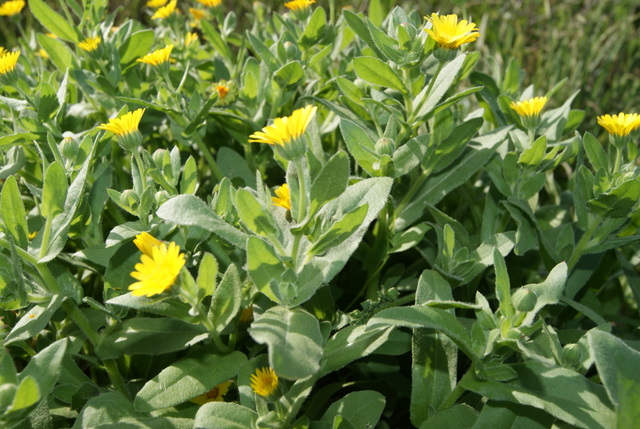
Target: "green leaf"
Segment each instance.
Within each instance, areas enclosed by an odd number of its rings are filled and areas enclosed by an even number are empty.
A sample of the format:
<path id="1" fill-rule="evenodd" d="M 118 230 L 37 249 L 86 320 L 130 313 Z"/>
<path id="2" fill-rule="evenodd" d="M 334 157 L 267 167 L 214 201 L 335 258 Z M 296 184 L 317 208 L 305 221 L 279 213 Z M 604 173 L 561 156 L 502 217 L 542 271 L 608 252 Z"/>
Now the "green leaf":
<path id="1" fill-rule="evenodd" d="M 275 306 L 264 312 L 257 320 L 252 323 L 249 333 L 256 342 L 268 345 L 270 366 L 280 375 L 286 378 L 297 379 L 307 377 L 318 372 L 320 368 L 319 362 L 322 357 L 322 337 L 320 331 L 318 319 L 300 308 L 289 309 L 282 306 Z"/>
<path id="2" fill-rule="evenodd" d="M 550 414 L 570 424 L 584 428 L 595 429 L 612 428 L 616 419 L 615 414 L 603 387 L 592 382 L 578 373 L 562 368 L 552 368 L 534 361 L 509 365 L 518 375 L 516 379 L 505 382 L 483 380 L 470 376 L 464 377 L 459 384 L 464 388 L 470 390 L 493 400 L 511 402 L 530 406 L 544 410 Z"/>
<path id="3" fill-rule="evenodd" d="M 514 315 L 515 311 L 511 299 L 511 288 L 505 260 L 500 251 L 496 248 L 494 251 L 493 258 L 496 277 L 496 295 L 500 304 L 499 309 L 505 317 L 510 317 Z"/>
<path id="4" fill-rule="evenodd" d="M 542 161 L 546 151 L 547 141 L 546 136 L 541 136 L 537 139 L 536 139 L 532 146 L 525 150 L 520 156 L 518 160 L 519 163 L 531 167 L 537 167 Z"/>
<path id="5" fill-rule="evenodd" d="M 53 218 L 63 211 L 68 187 L 65 171 L 63 166 L 57 162 L 53 162 L 49 166 L 46 171 L 45 175 L 42 198 L 42 202 L 40 207 L 42 216 L 46 218 Z"/>
<path id="6" fill-rule="evenodd" d="M 318 42 L 325 35 L 326 29 L 326 11 L 321 7 L 316 8 L 304 27 L 304 31 L 300 36 L 298 40 L 299 45 L 305 48 L 309 48 Z"/>
<path id="7" fill-rule="evenodd" d="M 365 219 L 369 209 L 368 204 L 365 204 L 345 214 L 341 219 L 337 221 L 320 237 L 312 245 L 307 251 L 307 255 L 312 256 L 325 254 L 331 248 L 339 246 L 355 232 Z"/>
<path id="8" fill-rule="evenodd" d="M 74 26 L 56 12 L 43 1 L 41 0 L 28 0 L 29 7 L 32 13 L 35 17 L 47 30 L 60 38 L 73 43 L 78 43 L 79 41 L 78 32 Z"/>
<path id="9" fill-rule="evenodd" d="M 370 34 L 375 44 L 385 56 L 385 60 L 391 61 L 397 64 L 402 64 L 404 59 L 404 53 L 399 49 L 397 40 L 389 36 L 383 31 L 370 21 L 366 20 Z"/>
<path id="10" fill-rule="evenodd" d="M 41 396 L 38 385 L 34 377 L 28 375 L 23 378 L 19 384 L 16 391 L 12 402 L 8 410 L 8 413 L 18 411 L 36 404 L 40 400 Z"/>
<path id="11" fill-rule="evenodd" d="M 65 43 L 43 34 L 38 34 L 37 37 L 39 45 L 44 49 L 53 63 L 59 70 L 64 71 L 71 68 L 74 54 L 71 50 Z"/>
<path id="12" fill-rule="evenodd" d="M 595 171 L 602 169 L 608 172 L 609 168 L 608 157 L 601 144 L 590 132 L 586 132 L 582 140 L 585 151 L 589 160 Z"/>
<path id="13" fill-rule="evenodd" d="M 247 268 L 249 276 L 259 290 L 272 300 L 281 303 L 282 299 L 279 295 L 279 290 L 278 286 L 281 278 L 285 270 L 283 263 L 270 245 L 260 238 L 251 236 L 247 242 Z"/>
<path id="14" fill-rule="evenodd" d="M 331 404 L 320 420 L 332 425 L 337 417 L 341 417 L 351 424 L 352 428 L 372 428 L 376 426 L 381 416 L 385 406 L 385 398 L 381 393 L 374 391 L 367 390 L 353 392 L 348 394 L 339 400 Z"/>
<path id="15" fill-rule="evenodd" d="M 369 329 L 362 325 L 360 326 L 348 326 L 335 333 L 326 343 L 321 363 L 321 374 L 327 374 L 340 369 L 352 362 L 368 355 L 372 353 L 387 341 L 393 329 L 383 326 L 373 329 Z"/>
<path id="16" fill-rule="evenodd" d="M 189 313 L 191 306 L 183 302 L 176 297 L 168 296 L 158 296 L 154 297 L 138 296 L 133 296 L 130 292 L 107 300 L 105 304 L 121 306 L 155 314 L 176 318 L 188 322 L 196 322 L 195 316 L 190 316 Z M 128 276 L 133 267 L 132 266 L 124 271 L 123 275 Z M 110 271 L 109 276 L 110 280 L 114 279 L 110 277 L 114 274 Z M 139 261 L 139 257 L 133 257 Z"/>
<path id="17" fill-rule="evenodd" d="M 271 214 L 251 192 L 245 189 L 238 189 L 236 193 L 235 205 L 239 216 L 243 223 L 253 232 L 257 235 L 270 238 L 272 240 L 277 240 L 279 231 L 272 218 Z"/>
<path id="18" fill-rule="evenodd" d="M 122 393 L 111 391 L 92 398 L 87 402 L 80 412 L 73 427 L 75 429 L 79 429 L 93 427 L 97 427 L 102 424 L 117 423 L 127 417 L 133 417 L 135 414 L 131 403 Z"/>
<path id="19" fill-rule="evenodd" d="M 198 410 L 195 417 L 194 429 L 205 429 L 209 428 L 226 429 L 245 429 L 254 427 L 256 421 L 258 416 L 255 411 L 235 403 L 217 402 L 213 402 L 202 405 Z"/>
<path id="20" fill-rule="evenodd" d="M 209 208 L 204 201 L 193 195 L 179 195 L 169 200 L 160 207 L 157 212 L 157 216 L 166 221 L 180 225 L 191 226 L 197 226 L 206 230 L 212 232 L 231 244 L 241 249 L 245 249 L 247 236 L 239 230 L 233 227 L 224 221 Z"/>
<path id="21" fill-rule="evenodd" d="M 115 359 L 125 354 L 132 355 L 156 355 L 185 349 L 191 345 L 203 340 L 207 337 L 207 330 L 202 325 L 195 325 L 178 320 L 163 318 L 147 318 L 139 317 L 130 319 L 106 329 L 97 348 L 98 355 L 104 359 Z"/>
<path id="22" fill-rule="evenodd" d="M 432 83 L 425 85 L 424 89 L 417 95 L 413 101 L 414 109 L 421 105 L 420 109 L 416 114 L 416 118 L 423 118 L 434 110 L 442 98 L 450 88 L 456 79 L 458 74 L 464 63 L 467 54 L 461 54 L 445 65 L 437 76 L 431 77 L 436 79 L 429 93 L 427 92 Z"/>
<path id="23" fill-rule="evenodd" d="M 588 207 L 596 213 L 604 217 L 628 217 L 640 198 L 640 181 L 635 179 L 624 182 L 610 191 L 600 195 L 596 198 L 588 201 Z"/>
<path id="24" fill-rule="evenodd" d="M 331 157 L 323 167 L 319 174 L 313 181 L 310 192 L 311 200 L 310 213 L 314 215 L 320 207 L 327 202 L 341 195 L 348 185 L 349 173 L 349 160 L 347 155 L 344 151 L 339 151 Z"/>
<path id="25" fill-rule="evenodd" d="M 197 169 L 197 165 L 195 160 L 193 156 L 189 156 L 184 166 L 180 182 L 180 194 L 194 194 L 197 188 L 198 184 Z"/>
<path id="26" fill-rule="evenodd" d="M 50 83 L 40 82 L 37 87 L 37 109 L 38 113 L 37 117 L 39 121 L 43 122 L 48 121 L 59 106 L 57 95 L 57 92 Z"/>
<path id="27" fill-rule="evenodd" d="M 529 284 L 525 286 L 537 295 L 537 301 L 533 310 L 528 313 L 522 324 L 529 327 L 534 321 L 536 315 L 544 306 L 548 305 L 557 304 L 562 296 L 568 275 L 567 263 L 563 262 L 554 267 L 546 278 L 542 283 L 534 284 Z"/>
<path id="28" fill-rule="evenodd" d="M 394 70 L 385 62 L 373 57 L 357 57 L 353 59 L 354 70 L 359 77 L 368 82 L 387 88 L 395 89 L 405 94 L 409 92 L 402 80 Z"/>
<path id="29" fill-rule="evenodd" d="M 198 295 L 199 299 L 200 299 L 213 294 L 216 289 L 218 269 L 218 265 L 217 261 L 213 255 L 207 252 L 205 252 L 203 256 L 198 269 L 197 284 L 199 292 Z"/>
<path id="30" fill-rule="evenodd" d="M 589 332 L 588 337 L 591 352 L 595 360 L 596 368 L 609 397 L 616 408 L 618 419 L 617 428 L 633 427 L 640 419 L 640 410 L 637 406 L 640 402 L 640 352 L 631 348 L 620 339 L 606 332 L 594 329 Z"/>
<path id="31" fill-rule="evenodd" d="M 440 411 L 419 426 L 420 429 L 447 429 L 472 428 L 478 417 L 477 411 L 473 408 L 466 404 L 456 404 L 451 407 Z M 495 429 L 502 428 L 499 426 L 491 426 Z"/>
<path id="32" fill-rule="evenodd" d="M 373 167 L 379 163 L 379 157 L 376 153 L 375 149 L 375 145 L 368 135 L 360 126 L 346 118 L 341 118 L 340 125 L 341 132 L 350 154 L 351 154 L 359 165 L 371 176 L 379 176 L 381 171 Z"/>
<path id="33" fill-rule="evenodd" d="M 297 61 L 293 61 L 285 65 L 280 68 L 274 73 L 273 78 L 274 83 L 281 89 L 285 89 L 298 83 L 305 77 L 304 69 L 303 69 L 301 64 Z"/>
<path id="34" fill-rule="evenodd" d="M 154 31 L 150 29 L 146 29 L 135 32 L 128 38 L 126 40 L 118 50 L 120 58 L 120 64 L 125 65 L 149 53 L 153 45 L 155 37 Z"/>
<path id="35" fill-rule="evenodd" d="M 6 233 L 8 233 L 20 248 L 26 249 L 28 245 L 28 235 L 29 233 L 27 228 L 26 213 L 15 176 L 10 176 L 3 185 L 0 195 L 0 212 Z"/>
<path id="36" fill-rule="evenodd" d="M 213 323 L 218 333 L 221 333 L 224 328 L 232 321 L 240 308 L 242 299 L 242 291 L 243 285 L 238 270 L 233 263 L 227 269 L 220 283 L 214 292 L 209 312 L 209 318 Z"/>
<path id="37" fill-rule="evenodd" d="M 345 9 L 342 13 L 345 20 L 350 28 L 363 40 L 372 48 L 378 57 L 383 58 L 385 57 L 380 51 L 373 40 L 366 23 L 364 20 L 354 13 L 350 11 Z"/>
<path id="38" fill-rule="evenodd" d="M 205 38 L 209 41 L 216 51 L 224 58 L 228 60 L 232 60 L 233 56 L 229 47 L 225 41 L 222 38 L 219 32 L 215 28 L 211 22 L 207 20 L 201 20 L 200 22 L 203 33 Z"/>
<path id="39" fill-rule="evenodd" d="M 484 405 L 476 421 L 476 427 L 488 427 L 496 429 L 519 429 L 523 428 L 532 429 L 547 429 L 554 426 L 555 418 L 549 414 L 536 408 L 519 404 L 503 401 L 497 401 L 489 400 Z"/>
<path id="40" fill-rule="evenodd" d="M 135 397 L 134 404 L 135 411 L 148 412 L 180 404 L 189 400 L 212 389 L 217 385 L 233 378 L 238 374 L 238 370 L 247 360 L 243 353 L 235 351 L 225 355 L 217 354 L 214 347 L 202 347 L 196 352 L 175 362 L 164 369 L 155 377 L 144 385 Z"/>
<path id="41" fill-rule="evenodd" d="M 66 338 L 56 341 L 31 358 L 28 364 L 19 376 L 20 383 L 27 378 L 32 378 L 37 384 L 40 398 L 44 398 L 51 392 L 59 377 L 61 372 L 63 358 L 67 350 L 68 341 Z"/>
<path id="42" fill-rule="evenodd" d="M 4 344 L 8 345 L 18 341 L 23 341 L 37 336 L 46 328 L 51 318 L 58 309 L 64 300 L 64 297 L 60 295 L 54 295 L 48 303 L 34 306 L 17 322 L 5 339 Z"/>

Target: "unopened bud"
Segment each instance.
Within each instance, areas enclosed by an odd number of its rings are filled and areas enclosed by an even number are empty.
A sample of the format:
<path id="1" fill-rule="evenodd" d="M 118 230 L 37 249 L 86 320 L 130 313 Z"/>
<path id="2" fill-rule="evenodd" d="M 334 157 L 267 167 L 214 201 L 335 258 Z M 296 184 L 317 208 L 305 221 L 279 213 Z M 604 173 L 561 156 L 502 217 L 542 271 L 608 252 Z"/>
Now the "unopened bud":
<path id="1" fill-rule="evenodd" d="M 566 366 L 573 367 L 579 365 L 582 359 L 582 352 L 578 344 L 572 343 L 564 346 L 562 353 L 562 361 Z"/>
<path id="2" fill-rule="evenodd" d="M 375 148 L 376 152 L 380 155 L 387 155 L 392 156 L 395 150 L 396 146 L 394 141 L 388 138 L 384 137 L 376 141 Z"/>
<path id="3" fill-rule="evenodd" d="M 532 311 L 535 307 L 537 302 L 537 296 L 534 292 L 527 288 L 524 287 L 519 289 L 513 294 L 512 299 L 513 304 L 516 310 L 523 312 L 528 312 Z"/>
<path id="4" fill-rule="evenodd" d="M 74 160 L 79 150 L 79 144 L 71 137 L 65 137 L 59 145 L 59 149 L 63 157 L 67 159 Z"/>

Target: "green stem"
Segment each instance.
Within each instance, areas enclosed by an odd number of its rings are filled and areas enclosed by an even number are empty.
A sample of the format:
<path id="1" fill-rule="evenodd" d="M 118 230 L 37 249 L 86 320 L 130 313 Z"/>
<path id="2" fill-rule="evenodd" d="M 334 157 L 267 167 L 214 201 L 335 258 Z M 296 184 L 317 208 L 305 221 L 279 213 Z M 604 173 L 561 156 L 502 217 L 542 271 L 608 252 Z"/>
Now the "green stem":
<path id="1" fill-rule="evenodd" d="M 615 161 L 614 165 L 613 170 L 610 175 L 613 175 L 619 171 L 622 160 L 622 150 L 618 145 L 614 145 L 616 151 L 615 156 Z"/>
<path id="2" fill-rule="evenodd" d="M 590 218 L 587 229 L 580 239 L 567 263 L 569 272 L 571 271 L 583 255 L 586 250 L 588 250 L 589 244 L 597 228 L 598 223 L 594 223 Z"/>
<path id="3" fill-rule="evenodd" d="M 413 114 L 413 101 L 410 94 L 402 94 L 405 102 L 406 118 L 412 118 Z M 402 72 L 404 83 L 407 88 L 411 88 L 410 75 L 410 69 L 406 68 L 402 68 Z"/>
<path id="4" fill-rule="evenodd" d="M 420 101 L 413 111 L 413 114 L 409 118 L 409 124 L 412 124 L 416 118 L 415 117 L 420 111 L 422 107 L 428 98 L 432 90 L 436 80 L 442 69 L 445 63 L 439 60 L 438 66 L 434 74 L 430 80 L 428 89 L 424 97 Z"/>
<path id="5" fill-rule="evenodd" d="M 413 199 L 415 195 L 420 189 L 423 185 L 426 180 L 429 176 L 430 171 L 424 170 L 420 175 L 413 184 L 403 199 L 400 203 L 395 209 L 395 213 L 400 214 L 405 208 Z"/>
<path id="6" fill-rule="evenodd" d="M 102 360 L 105 368 L 114 388 L 119 392 L 125 395 L 125 397 L 130 398 L 129 392 L 126 386 L 125 380 L 120 373 L 115 360 Z"/>
<path id="7" fill-rule="evenodd" d="M 307 193 L 307 189 L 305 177 L 305 172 L 303 162 L 303 158 L 295 161 L 295 165 L 298 175 L 298 183 L 299 187 L 298 191 L 298 207 L 297 218 L 296 220 L 298 223 L 303 222 L 306 216 L 307 203 L 306 198 Z"/>
<path id="8" fill-rule="evenodd" d="M 196 131 L 191 136 L 195 141 L 199 149 L 202 153 L 205 159 L 209 165 L 213 174 L 219 182 L 224 177 L 221 171 L 211 153 L 209 149 L 204 142 L 201 137 Z"/>
<path id="9" fill-rule="evenodd" d="M 441 405 L 440 404 L 439 410 L 444 410 L 454 405 L 460 396 L 465 390 L 461 385 L 464 380 L 472 376 L 474 369 L 473 363 L 471 367 L 467 372 L 457 384 L 453 390 Z"/>

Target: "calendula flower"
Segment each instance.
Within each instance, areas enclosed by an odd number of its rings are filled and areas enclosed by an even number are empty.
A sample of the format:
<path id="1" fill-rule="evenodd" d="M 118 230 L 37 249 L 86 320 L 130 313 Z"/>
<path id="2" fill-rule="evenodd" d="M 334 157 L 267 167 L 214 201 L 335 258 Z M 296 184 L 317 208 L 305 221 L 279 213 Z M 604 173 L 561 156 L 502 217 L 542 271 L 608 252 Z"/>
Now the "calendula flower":
<path id="1" fill-rule="evenodd" d="M 167 2 L 169 0 L 148 0 L 146 4 L 147 7 L 156 8 L 158 8 L 164 6 Z"/>
<path id="2" fill-rule="evenodd" d="M 275 190 L 276 197 L 272 197 L 272 201 L 275 206 L 283 207 L 288 210 L 291 210 L 291 200 L 290 189 L 287 183 L 285 183 Z"/>
<path id="3" fill-rule="evenodd" d="M 197 396 L 189 401 L 199 405 L 203 405 L 210 402 L 224 402 L 224 395 L 228 392 L 229 388 L 233 382 L 232 381 L 228 381 L 218 385 L 207 393 Z"/>
<path id="4" fill-rule="evenodd" d="M 49 56 L 45 50 L 41 48 L 36 54 L 37 55 L 44 59 L 48 59 L 49 57 Z"/>
<path id="5" fill-rule="evenodd" d="M 510 103 L 510 107 L 521 117 L 530 117 L 539 115 L 547 101 L 547 97 L 534 97 L 534 98 L 521 101 L 517 102 L 513 101 Z"/>
<path id="6" fill-rule="evenodd" d="M 5 83 L 8 84 L 15 78 L 15 74 L 13 73 L 17 64 L 18 59 L 20 55 L 20 51 L 8 52 L 5 50 L 3 54 L 0 57 L 0 76 Z"/>
<path id="7" fill-rule="evenodd" d="M 98 128 L 115 133 L 118 136 L 124 136 L 138 131 L 139 123 L 145 110 L 141 108 L 133 112 L 126 113 L 122 117 L 118 118 L 110 119 L 108 124 L 101 124 Z"/>
<path id="8" fill-rule="evenodd" d="M 475 24 L 466 20 L 458 21 L 458 17 L 456 14 L 442 15 L 434 13 L 429 17 L 425 17 L 428 21 L 432 23 L 432 28 L 423 30 L 433 39 L 437 42 L 440 47 L 447 49 L 458 49 L 461 45 L 475 41 L 480 35 L 479 31 Z"/>
<path id="9" fill-rule="evenodd" d="M 170 44 L 163 48 L 155 51 L 148 54 L 143 57 L 136 60 L 138 62 L 144 63 L 156 66 L 169 61 L 171 52 L 174 46 L 174 45 Z"/>
<path id="10" fill-rule="evenodd" d="M 206 13 L 203 11 L 199 9 L 193 8 L 189 8 L 189 11 L 193 17 L 196 22 L 206 17 Z"/>
<path id="11" fill-rule="evenodd" d="M 284 4 L 284 6 L 290 10 L 291 10 L 295 12 L 303 11 L 307 9 L 313 4 L 315 3 L 315 0 L 292 0 Z"/>
<path id="12" fill-rule="evenodd" d="M 77 43 L 77 46 L 81 49 L 88 52 L 92 52 L 96 50 L 99 46 L 101 42 L 101 37 L 99 36 L 95 36 L 97 37 L 88 38 L 84 40 L 81 42 Z"/>
<path id="13" fill-rule="evenodd" d="M 12 16 L 20 13 L 26 4 L 25 1 L 19 0 L 13 0 L 11 1 L 7 1 L 0 5 L 0 16 Z"/>
<path id="14" fill-rule="evenodd" d="M 640 116 L 636 113 L 626 114 L 621 112 L 617 115 L 610 115 L 608 114 L 597 117 L 597 123 L 605 129 L 610 135 L 622 137 L 626 136 L 640 126 Z"/>
<path id="15" fill-rule="evenodd" d="M 128 287 L 134 296 L 146 296 L 148 297 L 159 294 L 169 289 L 175 282 L 182 268 L 185 264 L 184 254 L 180 253 L 180 248 L 176 243 L 172 242 L 167 246 L 165 242 L 151 249 L 151 256 L 144 254 L 141 256 L 140 263 L 135 265 L 135 271 L 130 274 L 134 279 L 139 280 Z"/>
<path id="16" fill-rule="evenodd" d="M 197 33 L 191 32 L 192 33 L 188 33 L 185 37 L 185 45 L 187 46 L 194 42 L 195 41 L 199 40 L 197 39 L 199 38 Z"/>
<path id="17" fill-rule="evenodd" d="M 210 7 L 215 7 L 219 6 L 222 2 L 222 0 L 196 0 L 200 3 L 205 6 Z"/>
<path id="18" fill-rule="evenodd" d="M 177 0 L 171 0 L 168 4 L 164 6 L 157 9 L 155 13 L 151 16 L 151 19 L 164 19 L 172 15 L 176 10 Z"/>
<path id="19" fill-rule="evenodd" d="M 315 106 L 308 105 L 305 107 L 294 111 L 290 116 L 286 117 L 276 118 L 271 126 L 264 127 L 262 131 L 253 133 L 249 138 L 249 141 L 255 143 L 264 143 L 272 145 L 278 145 L 284 147 L 294 139 L 298 138 L 303 135 L 307 127 L 313 118 L 317 109 Z"/>
<path id="20" fill-rule="evenodd" d="M 152 256 L 152 249 L 155 247 L 159 247 L 163 242 L 157 239 L 151 235 L 146 232 L 141 232 L 143 233 L 137 235 L 133 242 L 140 251 L 144 254 L 148 256 Z"/>
<path id="21" fill-rule="evenodd" d="M 250 376 L 251 383 L 250 385 L 254 392 L 259 395 L 265 397 L 272 395 L 276 390 L 278 386 L 278 377 L 272 367 L 257 369 L 255 373 Z"/>
<path id="22" fill-rule="evenodd" d="M 0 46 L 0 57 L 1 57 L 8 53 L 10 51 L 8 51 L 3 47 Z"/>
<path id="23" fill-rule="evenodd" d="M 225 81 L 220 81 L 216 86 L 216 91 L 220 100 L 224 100 L 227 95 L 228 94 L 230 89 L 228 85 Z"/>

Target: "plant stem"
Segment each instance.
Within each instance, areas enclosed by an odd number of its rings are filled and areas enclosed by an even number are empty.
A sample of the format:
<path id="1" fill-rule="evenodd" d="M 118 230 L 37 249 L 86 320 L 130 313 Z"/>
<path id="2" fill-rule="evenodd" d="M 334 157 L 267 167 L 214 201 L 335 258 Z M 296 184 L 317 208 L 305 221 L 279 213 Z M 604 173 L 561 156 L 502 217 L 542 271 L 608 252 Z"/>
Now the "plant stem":
<path id="1" fill-rule="evenodd" d="M 213 174 L 218 181 L 222 180 L 224 176 L 221 171 L 211 153 L 209 149 L 204 142 L 201 137 L 196 131 L 190 136 L 193 138 L 202 154 L 209 165 Z"/>

